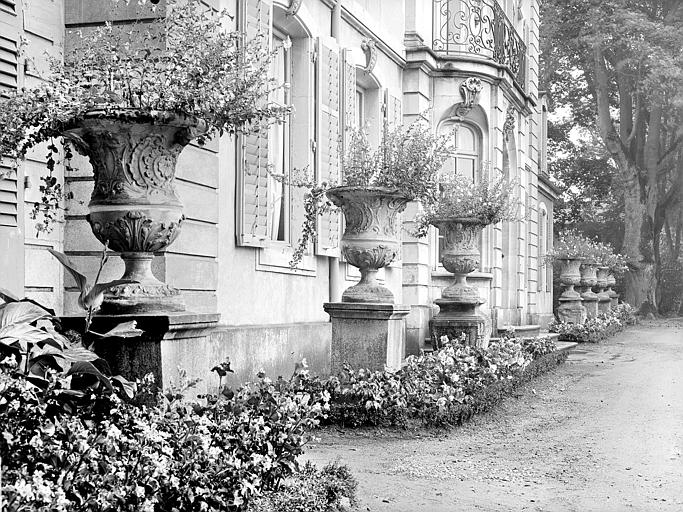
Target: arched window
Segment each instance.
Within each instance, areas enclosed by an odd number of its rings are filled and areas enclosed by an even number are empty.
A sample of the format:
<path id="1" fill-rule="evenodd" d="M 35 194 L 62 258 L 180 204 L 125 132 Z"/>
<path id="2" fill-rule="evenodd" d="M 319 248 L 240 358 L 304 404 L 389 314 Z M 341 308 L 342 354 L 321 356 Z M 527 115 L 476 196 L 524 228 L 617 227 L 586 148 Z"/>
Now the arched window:
<path id="1" fill-rule="evenodd" d="M 482 145 L 481 134 L 477 127 L 471 124 L 453 121 L 446 121 L 439 129 L 440 133 L 448 135 L 453 138 L 454 155 L 447 159 L 440 171 L 441 176 L 456 175 L 461 176 L 475 183 L 479 181 L 482 167 L 481 158 Z M 443 236 L 439 234 L 439 230 L 434 228 L 436 243 L 435 260 L 432 267 L 436 270 L 442 269 L 441 254 L 443 247 Z"/>
<path id="2" fill-rule="evenodd" d="M 445 175 L 450 173 L 462 176 L 474 182 L 478 182 L 481 165 L 481 138 L 477 129 L 473 126 L 468 124 L 453 122 L 446 122 L 441 129 L 441 133 L 446 134 L 452 137 L 455 153 L 453 157 L 447 160 L 441 170 L 441 173 Z"/>

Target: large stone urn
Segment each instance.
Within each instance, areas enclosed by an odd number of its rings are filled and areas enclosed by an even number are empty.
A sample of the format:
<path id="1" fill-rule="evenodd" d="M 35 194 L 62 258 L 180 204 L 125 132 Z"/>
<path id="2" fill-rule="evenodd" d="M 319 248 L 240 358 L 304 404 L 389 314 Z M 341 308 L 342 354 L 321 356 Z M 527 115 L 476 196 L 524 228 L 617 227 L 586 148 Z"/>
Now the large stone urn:
<path id="1" fill-rule="evenodd" d="M 611 303 L 611 307 L 614 307 L 618 305 L 619 294 L 612 289 L 616 284 L 616 279 L 613 273 L 609 272 L 607 278 L 607 285 L 608 287 L 606 291 L 610 298 Z"/>
<path id="2" fill-rule="evenodd" d="M 583 323 L 587 317 L 587 312 L 582 303 L 581 294 L 573 288 L 581 283 L 581 275 L 580 270 L 581 264 L 584 258 L 578 257 L 567 257 L 558 259 L 560 267 L 560 282 L 565 288 L 559 299 L 560 305 L 557 312 L 559 320 L 568 323 Z"/>
<path id="3" fill-rule="evenodd" d="M 596 293 L 595 294 L 591 288 L 597 285 L 597 264 L 592 261 L 587 261 L 582 264 L 580 268 L 581 278 L 580 284 L 582 288 L 581 298 L 586 309 L 588 318 L 595 318 L 598 313 L 598 303 L 599 299 Z"/>
<path id="4" fill-rule="evenodd" d="M 604 314 L 608 314 L 611 309 L 611 298 L 609 294 L 606 290 L 608 285 L 608 281 L 609 267 L 605 266 L 598 266 L 597 269 L 596 283 L 598 288 L 597 296 L 598 300 L 598 312 Z"/>
<path id="5" fill-rule="evenodd" d="M 405 208 L 409 199 L 397 190 L 375 187 L 340 186 L 327 191 L 328 198 L 343 211 L 345 219 L 345 230 L 341 240 L 341 251 L 345 259 L 360 270 L 361 276 L 359 283 L 346 289 L 342 295 L 342 302 L 367 303 L 394 303 L 394 297 L 391 291 L 376 280 L 378 270 L 390 264 L 397 256 L 401 243 L 398 216 Z"/>
<path id="6" fill-rule="evenodd" d="M 483 347 L 488 346 L 491 332 L 491 319 L 479 311 L 479 306 L 485 302 L 480 296 L 477 288 L 467 284 L 467 275 L 480 267 L 480 251 L 479 242 L 481 233 L 485 224 L 481 220 L 473 218 L 445 218 L 432 221 L 444 238 L 444 244 L 441 254 L 441 262 L 446 270 L 454 274 L 454 282 L 443 289 L 441 298 L 434 301 L 440 310 L 430 323 L 432 345 L 437 349 L 440 345 L 442 336 L 446 336 L 451 340 L 457 340 L 464 335 L 467 344 Z"/>
<path id="7" fill-rule="evenodd" d="M 122 279 L 130 279 L 138 282 L 116 286 L 106 293 L 101 310 L 101 314 L 136 314 L 141 313 L 183 311 L 185 307 L 179 290 L 158 280 L 152 273 L 151 265 L 154 253 L 165 250 L 178 236 L 184 219 L 182 205 L 173 186 L 178 155 L 191 140 L 207 130 L 204 121 L 171 113 L 160 112 L 149 114 L 130 109 L 113 110 L 93 110 L 69 127 L 64 134 L 78 152 L 89 158 L 93 168 L 95 183 L 90 202 L 87 219 L 95 236 L 112 250 L 120 253 L 126 267 Z"/>

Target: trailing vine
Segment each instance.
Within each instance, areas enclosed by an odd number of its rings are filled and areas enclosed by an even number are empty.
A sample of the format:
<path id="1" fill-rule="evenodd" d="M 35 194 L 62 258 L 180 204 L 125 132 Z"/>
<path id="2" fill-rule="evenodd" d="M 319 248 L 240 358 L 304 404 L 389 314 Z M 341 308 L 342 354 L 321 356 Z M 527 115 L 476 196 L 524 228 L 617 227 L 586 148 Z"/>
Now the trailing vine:
<path id="1" fill-rule="evenodd" d="M 59 151 L 55 143 L 54 139 L 50 139 L 46 160 L 47 174 L 40 176 L 41 184 L 39 188 L 42 197 L 39 202 L 34 203 L 30 216 L 31 220 L 39 220 L 35 225 L 37 231 L 36 236 L 41 233 L 48 234 L 52 232 L 54 223 L 59 221 L 60 210 L 67 210 L 63 203 L 73 198 L 73 193 L 66 191 L 55 175 L 55 168 L 59 163 L 63 163 L 66 172 L 74 170 L 70 163 L 73 156 L 72 149 L 68 142 L 62 141 L 64 159 L 59 160 Z"/>

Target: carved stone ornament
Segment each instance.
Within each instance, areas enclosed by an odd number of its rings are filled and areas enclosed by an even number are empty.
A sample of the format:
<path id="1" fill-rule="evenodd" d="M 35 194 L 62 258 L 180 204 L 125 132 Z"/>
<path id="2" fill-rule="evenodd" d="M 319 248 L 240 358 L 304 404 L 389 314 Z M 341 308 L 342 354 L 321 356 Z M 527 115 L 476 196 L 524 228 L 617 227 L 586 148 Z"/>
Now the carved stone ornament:
<path id="1" fill-rule="evenodd" d="M 484 348 L 488 346 L 491 333 L 491 319 L 480 311 L 480 305 L 486 301 L 480 297 L 477 287 L 467 284 L 467 275 L 480 267 L 480 257 L 479 240 L 485 223 L 475 218 L 444 218 L 432 221 L 444 238 L 444 246 L 441 253 L 441 262 L 446 270 L 455 275 L 454 282 L 442 290 L 441 298 L 434 302 L 439 308 L 439 313 L 430 320 L 430 331 L 432 342 L 439 348 L 441 336 L 446 336 L 452 341 L 460 340 L 463 335 L 465 344 Z"/>
<path id="2" fill-rule="evenodd" d="M 303 2 L 303 0 L 291 0 L 290 3 L 289 7 L 287 8 L 286 13 L 289 16 L 295 16 L 298 12 Z"/>
<path id="3" fill-rule="evenodd" d="M 582 262 L 585 258 L 559 258 L 561 268 L 560 281 L 566 288 L 559 299 L 560 305 L 557 311 L 558 318 L 563 322 L 574 323 L 583 323 L 587 317 L 587 309 L 583 304 L 583 300 L 580 293 L 573 288 L 581 284 L 581 274 L 580 270 Z"/>
<path id="4" fill-rule="evenodd" d="M 160 281 L 152 274 L 151 267 L 154 252 L 163 251 L 178 237 L 183 220 L 182 205 L 175 191 L 174 180 L 178 155 L 191 140 L 207 130 L 204 121 L 168 113 L 159 113 L 153 117 L 134 110 L 121 109 L 116 111 L 91 111 L 63 134 L 78 151 L 89 159 L 93 169 L 95 180 L 87 217 L 94 235 L 103 243 L 108 242 L 109 248 L 120 253 L 126 268 L 123 278 L 137 280 L 136 284 L 120 285 L 106 293 L 101 313 L 120 314 L 185 310 L 178 291 Z"/>
<path id="5" fill-rule="evenodd" d="M 434 221 L 433 224 L 439 229 L 439 233 L 444 237 L 444 245 L 441 255 L 441 262 L 446 270 L 454 274 L 455 278 L 454 282 L 442 291 L 442 299 L 447 299 L 466 304 L 480 304 L 484 302 L 481 298 L 477 288 L 467 284 L 467 275 L 480 267 L 480 260 L 479 238 L 483 229 L 484 225 L 480 220 L 472 218 L 446 218 Z"/>
<path id="6" fill-rule="evenodd" d="M 334 204 L 342 209 L 347 224 L 341 240 L 341 252 L 349 263 L 359 269 L 361 274 L 360 282 L 346 290 L 342 296 L 342 302 L 394 303 L 392 291 L 376 282 L 376 274 L 379 269 L 388 265 L 395 259 L 401 245 L 398 216 L 406 207 L 408 199 L 397 191 L 378 187 L 357 187 L 344 186 L 331 188 L 326 194 Z"/>
<path id="7" fill-rule="evenodd" d="M 475 105 L 478 104 L 479 99 L 479 95 L 483 88 L 483 85 L 480 79 L 475 77 L 468 77 L 460 86 L 460 92 L 463 98 L 463 102 L 458 103 L 453 106 L 451 117 L 455 117 L 462 120 L 467 116 Z"/>
<path id="8" fill-rule="evenodd" d="M 506 112 L 506 117 L 504 122 L 503 129 L 504 137 L 506 141 L 510 140 L 510 136 L 512 135 L 515 125 L 515 121 L 517 112 L 513 106 L 509 105 Z"/>
<path id="9" fill-rule="evenodd" d="M 376 64 L 377 58 L 377 53 L 376 42 L 371 39 L 365 39 L 361 44 L 361 48 L 365 55 L 366 59 L 366 64 L 363 70 L 367 73 L 372 72 Z"/>

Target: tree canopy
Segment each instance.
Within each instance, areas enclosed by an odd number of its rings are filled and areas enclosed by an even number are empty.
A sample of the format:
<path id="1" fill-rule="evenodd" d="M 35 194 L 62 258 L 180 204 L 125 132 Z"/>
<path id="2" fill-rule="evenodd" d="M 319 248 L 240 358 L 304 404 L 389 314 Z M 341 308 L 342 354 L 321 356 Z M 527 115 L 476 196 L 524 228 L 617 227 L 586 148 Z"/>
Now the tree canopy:
<path id="1" fill-rule="evenodd" d="M 681 255 L 683 168 L 683 4 L 678 0 L 543 0 L 541 33 L 543 54 L 541 79 L 548 91 L 550 107 L 569 112 L 566 124 L 552 127 L 550 149 L 564 146 L 550 167 L 596 203 L 582 211 L 576 204 L 569 210 L 574 221 L 610 219 L 623 225 L 621 251 L 630 259 L 626 282 L 626 298 L 637 306 L 656 307 L 663 257 L 678 261 Z M 578 144 L 567 135 L 573 127 L 581 127 L 583 132 L 596 137 L 599 144 Z"/>

